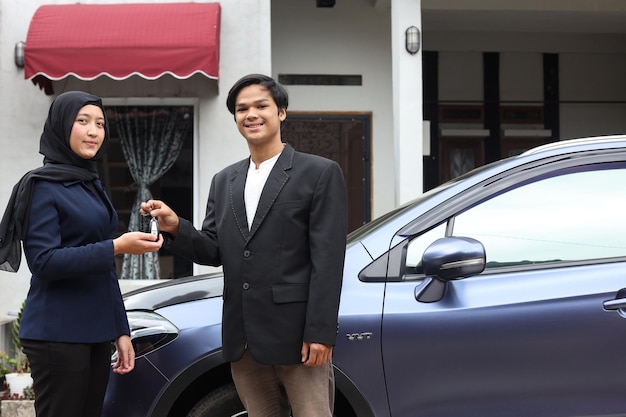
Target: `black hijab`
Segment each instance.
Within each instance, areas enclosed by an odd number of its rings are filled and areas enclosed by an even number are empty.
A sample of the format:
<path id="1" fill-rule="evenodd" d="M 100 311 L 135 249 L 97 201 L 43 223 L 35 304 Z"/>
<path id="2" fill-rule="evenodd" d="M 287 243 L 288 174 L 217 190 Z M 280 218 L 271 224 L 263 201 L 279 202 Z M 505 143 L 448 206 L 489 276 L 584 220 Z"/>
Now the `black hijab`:
<path id="1" fill-rule="evenodd" d="M 81 181 L 89 188 L 95 191 L 91 182 L 98 178 L 96 166 L 96 161 L 102 158 L 105 152 L 109 137 L 108 126 L 105 110 L 99 97 L 81 91 L 70 91 L 60 95 L 52 102 L 43 130 L 40 140 L 40 152 L 44 157 L 44 165 L 26 173 L 14 187 L 3 217 L 0 223 L 0 270 L 15 272 L 19 269 L 21 258 L 21 241 L 24 237 L 27 229 L 28 212 L 30 207 L 33 185 L 36 180 L 43 180 L 59 182 L 72 181 Z M 88 104 L 96 105 L 102 109 L 105 120 L 105 134 L 102 146 L 93 158 L 88 160 L 79 157 L 70 147 L 70 135 L 76 116 L 81 108 Z"/>

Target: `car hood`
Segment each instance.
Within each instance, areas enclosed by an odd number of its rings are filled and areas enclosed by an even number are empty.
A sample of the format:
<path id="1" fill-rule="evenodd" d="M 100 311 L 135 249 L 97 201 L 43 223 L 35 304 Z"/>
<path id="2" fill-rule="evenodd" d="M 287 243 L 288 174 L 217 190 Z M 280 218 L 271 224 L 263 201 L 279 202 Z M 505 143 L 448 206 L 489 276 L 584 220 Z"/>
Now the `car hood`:
<path id="1" fill-rule="evenodd" d="M 154 310 L 165 307 L 197 300 L 217 297 L 221 297 L 223 292 L 223 272 L 214 273 L 190 277 L 169 280 L 128 292 L 123 295 L 124 303 L 126 310 Z"/>

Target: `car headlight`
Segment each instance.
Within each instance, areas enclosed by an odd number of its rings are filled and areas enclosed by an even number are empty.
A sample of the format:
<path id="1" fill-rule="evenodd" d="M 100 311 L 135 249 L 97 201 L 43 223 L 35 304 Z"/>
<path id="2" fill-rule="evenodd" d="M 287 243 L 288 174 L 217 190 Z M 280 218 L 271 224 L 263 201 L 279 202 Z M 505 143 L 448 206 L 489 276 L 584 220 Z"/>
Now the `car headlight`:
<path id="1" fill-rule="evenodd" d="M 130 328 L 130 336 L 135 352 L 136 358 L 147 354 L 167 344 L 175 339 L 178 335 L 179 331 L 173 324 L 163 317 L 158 314 L 152 312 L 138 311 L 127 311 L 127 315 Z M 111 359 L 112 363 L 117 362 L 117 352 L 114 345 Z"/>

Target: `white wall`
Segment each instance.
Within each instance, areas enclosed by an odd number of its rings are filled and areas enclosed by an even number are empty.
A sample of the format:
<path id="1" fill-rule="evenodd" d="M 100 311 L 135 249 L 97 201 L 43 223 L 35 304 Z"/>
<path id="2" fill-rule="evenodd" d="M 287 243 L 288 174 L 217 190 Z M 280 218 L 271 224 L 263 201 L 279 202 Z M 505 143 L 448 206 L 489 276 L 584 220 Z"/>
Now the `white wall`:
<path id="1" fill-rule="evenodd" d="M 561 100 L 565 102 L 561 107 L 561 138 L 574 138 L 594 135 L 626 133 L 626 52 L 622 54 L 580 54 L 576 53 L 564 54 L 560 56 L 560 82 Z M 590 101 L 597 102 L 590 105 Z"/>
<path id="2" fill-rule="evenodd" d="M 2 0 L 0 7 L 0 182 L 0 213 L 3 214 L 13 186 L 26 171 L 41 165 L 43 157 L 38 154 L 40 133 L 51 101 L 48 97 L 29 81 L 24 80 L 23 72 L 14 65 L 13 55 L 15 42 L 25 41 L 30 20 L 38 4 L 31 0 Z M 0 271 L 0 323 L 3 319 L 12 318 L 6 314 L 10 311 L 18 311 L 27 291 L 29 283 L 29 272 L 24 260 L 17 274 Z"/>
<path id="3" fill-rule="evenodd" d="M 500 100 L 509 103 L 517 101 L 522 102 L 527 102 L 542 103 L 544 92 L 543 69 L 543 54 L 535 52 L 504 52 L 500 54 Z"/>
<path id="4" fill-rule="evenodd" d="M 423 128 L 423 112 L 422 49 L 413 55 L 406 50 L 406 30 L 414 25 L 420 33 L 422 29 L 421 16 L 421 0 L 392 0 L 391 5 L 391 28 L 392 72 L 393 94 L 392 98 L 393 120 L 393 133 L 395 176 L 395 190 L 394 208 L 415 199 L 423 193 L 423 157 L 424 153 L 422 136 Z"/>
<path id="5" fill-rule="evenodd" d="M 394 163 L 390 34 L 391 24 L 389 9 L 377 9 L 364 0 L 338 0 L 334 8 L 315 8 L 315 0 L 272 0 L 272 76 L 277 77 L 280 73 L 309 74 L 362 74 L 363 86 L 286 86 L 290 96 L 289 111 L 348 112 L 372 112 L 372 218 L 377 217 L 394 207 Z"/>
<path id="6" fill-rule="evenodd" d="M 438 71 L 439 85 L 439 100 L 448 102 L 455 101 L 464 101 L 481 102 L 483 99 L 483 58 L 482 53 L 471 51 L 443 51 L 439 53 Z"/>

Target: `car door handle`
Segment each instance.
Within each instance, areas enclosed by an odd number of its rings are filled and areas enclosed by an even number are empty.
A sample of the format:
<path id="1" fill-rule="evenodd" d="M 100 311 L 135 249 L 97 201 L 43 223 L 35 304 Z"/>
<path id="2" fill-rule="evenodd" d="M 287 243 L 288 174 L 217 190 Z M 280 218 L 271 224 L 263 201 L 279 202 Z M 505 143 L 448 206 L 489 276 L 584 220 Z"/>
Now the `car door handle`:
<path id="1" fill-rule="evenodd" d="M 625 309 L 626 307 L 626 298 L 621 298 L 619 299 L 615 299 L 604 301 L 603 306 L 605 310 L 612 310 Z"/>

